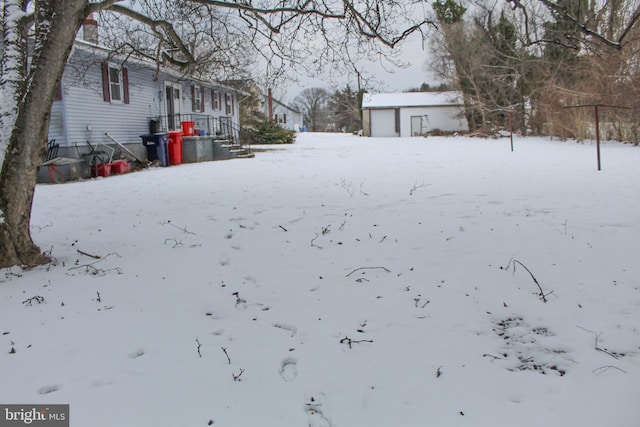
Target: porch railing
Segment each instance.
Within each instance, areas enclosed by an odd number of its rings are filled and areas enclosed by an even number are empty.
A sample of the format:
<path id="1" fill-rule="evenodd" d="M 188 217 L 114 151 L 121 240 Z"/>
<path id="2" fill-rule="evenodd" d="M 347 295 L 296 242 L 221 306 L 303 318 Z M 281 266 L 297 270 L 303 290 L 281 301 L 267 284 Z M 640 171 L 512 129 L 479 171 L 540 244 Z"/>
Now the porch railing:
<path id="1" fill-rule="evenodd" d="M 205 135 L 232 139 L 235 143 L 240 143 L 240 128 L 233 122 L 232 117 L 226 116 L 214 117 L 214 116 L 198 114 L 177 114 L 175 115 L 149 117 L 149 132 L 154 133 L 172 131 L 177 131 L 182 129 L 181 124 L 185 121 L 194 122 L 194 129 L 203 130 Z"/>

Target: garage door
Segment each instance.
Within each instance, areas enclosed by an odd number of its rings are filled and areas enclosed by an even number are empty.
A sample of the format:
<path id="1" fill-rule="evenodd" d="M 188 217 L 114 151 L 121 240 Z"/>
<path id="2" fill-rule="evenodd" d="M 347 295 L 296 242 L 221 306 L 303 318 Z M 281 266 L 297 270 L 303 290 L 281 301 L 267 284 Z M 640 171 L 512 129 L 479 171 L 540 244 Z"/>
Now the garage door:
<path id="1" fill-rule="evenodd" d="M 388 110 L 371 110 L 371 136 L 376 137 L 388 137 L 399 136 L 396 124 L 396 114 L 394 109 L 390 109 Z"/>

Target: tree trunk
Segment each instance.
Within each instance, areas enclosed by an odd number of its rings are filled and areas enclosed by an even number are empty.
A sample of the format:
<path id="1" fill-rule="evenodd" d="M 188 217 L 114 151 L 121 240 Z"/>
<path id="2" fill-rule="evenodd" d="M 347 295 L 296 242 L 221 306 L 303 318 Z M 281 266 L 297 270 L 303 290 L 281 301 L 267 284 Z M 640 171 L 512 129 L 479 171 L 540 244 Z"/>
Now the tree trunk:
<path id="1" fill-rule="evenodd" d="M 39 166 L 46 151 L 51 107 L 57 91 L 65 65 L 71 51 L 77 31 L 89 11 L 87 0 L 41 0 L 35 4 L 35 48 L 31 61 L 31 67 L 25 75 L 24 82 L 17 87 L 16 98 L 18 102 L 15 120 L 0 173 L 0 268 L 18 265 L 30 267 L 48 262 L 49 258 L 43 254 L 31 238 L 30 229 L 31 211 Z"/>

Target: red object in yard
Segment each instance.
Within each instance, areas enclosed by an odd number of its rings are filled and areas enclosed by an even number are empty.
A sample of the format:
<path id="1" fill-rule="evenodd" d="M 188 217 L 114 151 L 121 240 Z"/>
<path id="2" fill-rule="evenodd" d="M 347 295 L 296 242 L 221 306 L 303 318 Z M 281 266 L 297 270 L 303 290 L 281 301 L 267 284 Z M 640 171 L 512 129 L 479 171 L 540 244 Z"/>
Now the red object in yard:
<path id="1" fill-rule="evenodd" d="M 117 174 L 125 173 L 130 171 L 131 165 L 125 160 L 116 160 L 112 162 L 111 171 L 112 173 Z"/>
<path id="2" fill-rule="evenodd" d="M 182 163 L 182 153 L 183 137 L 183 133 L 179 131 L 168 131 L 169 136 L 168 145 L 168 149 L 169 165 L 178 165 Z"/>
<path id="3" fill-rule="evenodd" d="M 111 170 L 112 164 L 110 163 L 103 163 L 95 166 L 97 176 L 107 177 L 111 175 Z"/>
<path id="4" fill-rule="evenodd" d="M 181 123 L 182 131 L 185 137 L 186 136 L 193 136 L 194 134 L 195 121 L 184 121 L 182 122 Z"/>

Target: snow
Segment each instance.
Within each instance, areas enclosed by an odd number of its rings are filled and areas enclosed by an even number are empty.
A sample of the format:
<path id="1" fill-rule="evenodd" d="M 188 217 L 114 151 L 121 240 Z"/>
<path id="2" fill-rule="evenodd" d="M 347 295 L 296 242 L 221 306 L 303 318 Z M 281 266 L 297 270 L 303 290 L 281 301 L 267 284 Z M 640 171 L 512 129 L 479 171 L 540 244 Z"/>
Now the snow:
<path id="1" fill-rule="evenodd" d="M 602 171 L 596 171 L 595 145 L 516 137 L 512 153 L 508 141 L 465 138 L 361 138 L 350 135 L 302 133 L 293 146 L 267 148 L 253 159 L 183 165 L 70 184 L 37 186 L 33 213 L 33 235 L 40 246 L 54 255 L 55 263 L 28 271 L 5 269 L 0 277 L 0 403 L 70 403 L 72 426 L 226 426 L 581 426 L 640 426 L 640 273 L 637 260 L 640 231 L 639 148 L 610 142 L 602 146 Z M 542 302 L 534 277 L 549 300 Z"/>
<path id="2" fill-rule="evenodd" d="M 458 105 L 462 105 L 462 97 L 460 92 L 452 91 L 444 91 L 442 92 L 414 92 L 392 93 L 365 93 L 363 96 L 363 108 L 405 107 L 443 106 Z"/>
<path id="3" fill-rule="evenodd" d="M 15 120 L 17 112 L 17 92 L 20 85 L 18 83 L 21 78 L 20 71 L 22 66 L 21 53 L 17 47 L 19 45 L 22 35 L 19 29 L 21 21 L 25 19 L 27 15 L 20 7 L 20 2 L 13 0 L 6 0 L 3 2 L 4 22 L 5 30 L 0 36 L 2 39 L 0 42 L 0 55 L 2 59 L 0 79 L 0 129 L 11 129 Z M 0 132 L 0 169 L 2 168 L 9 142 L 10 133 L 6 132 Z M 3 220 L 1 210 L 0 212 L 0 224 Z"/>

